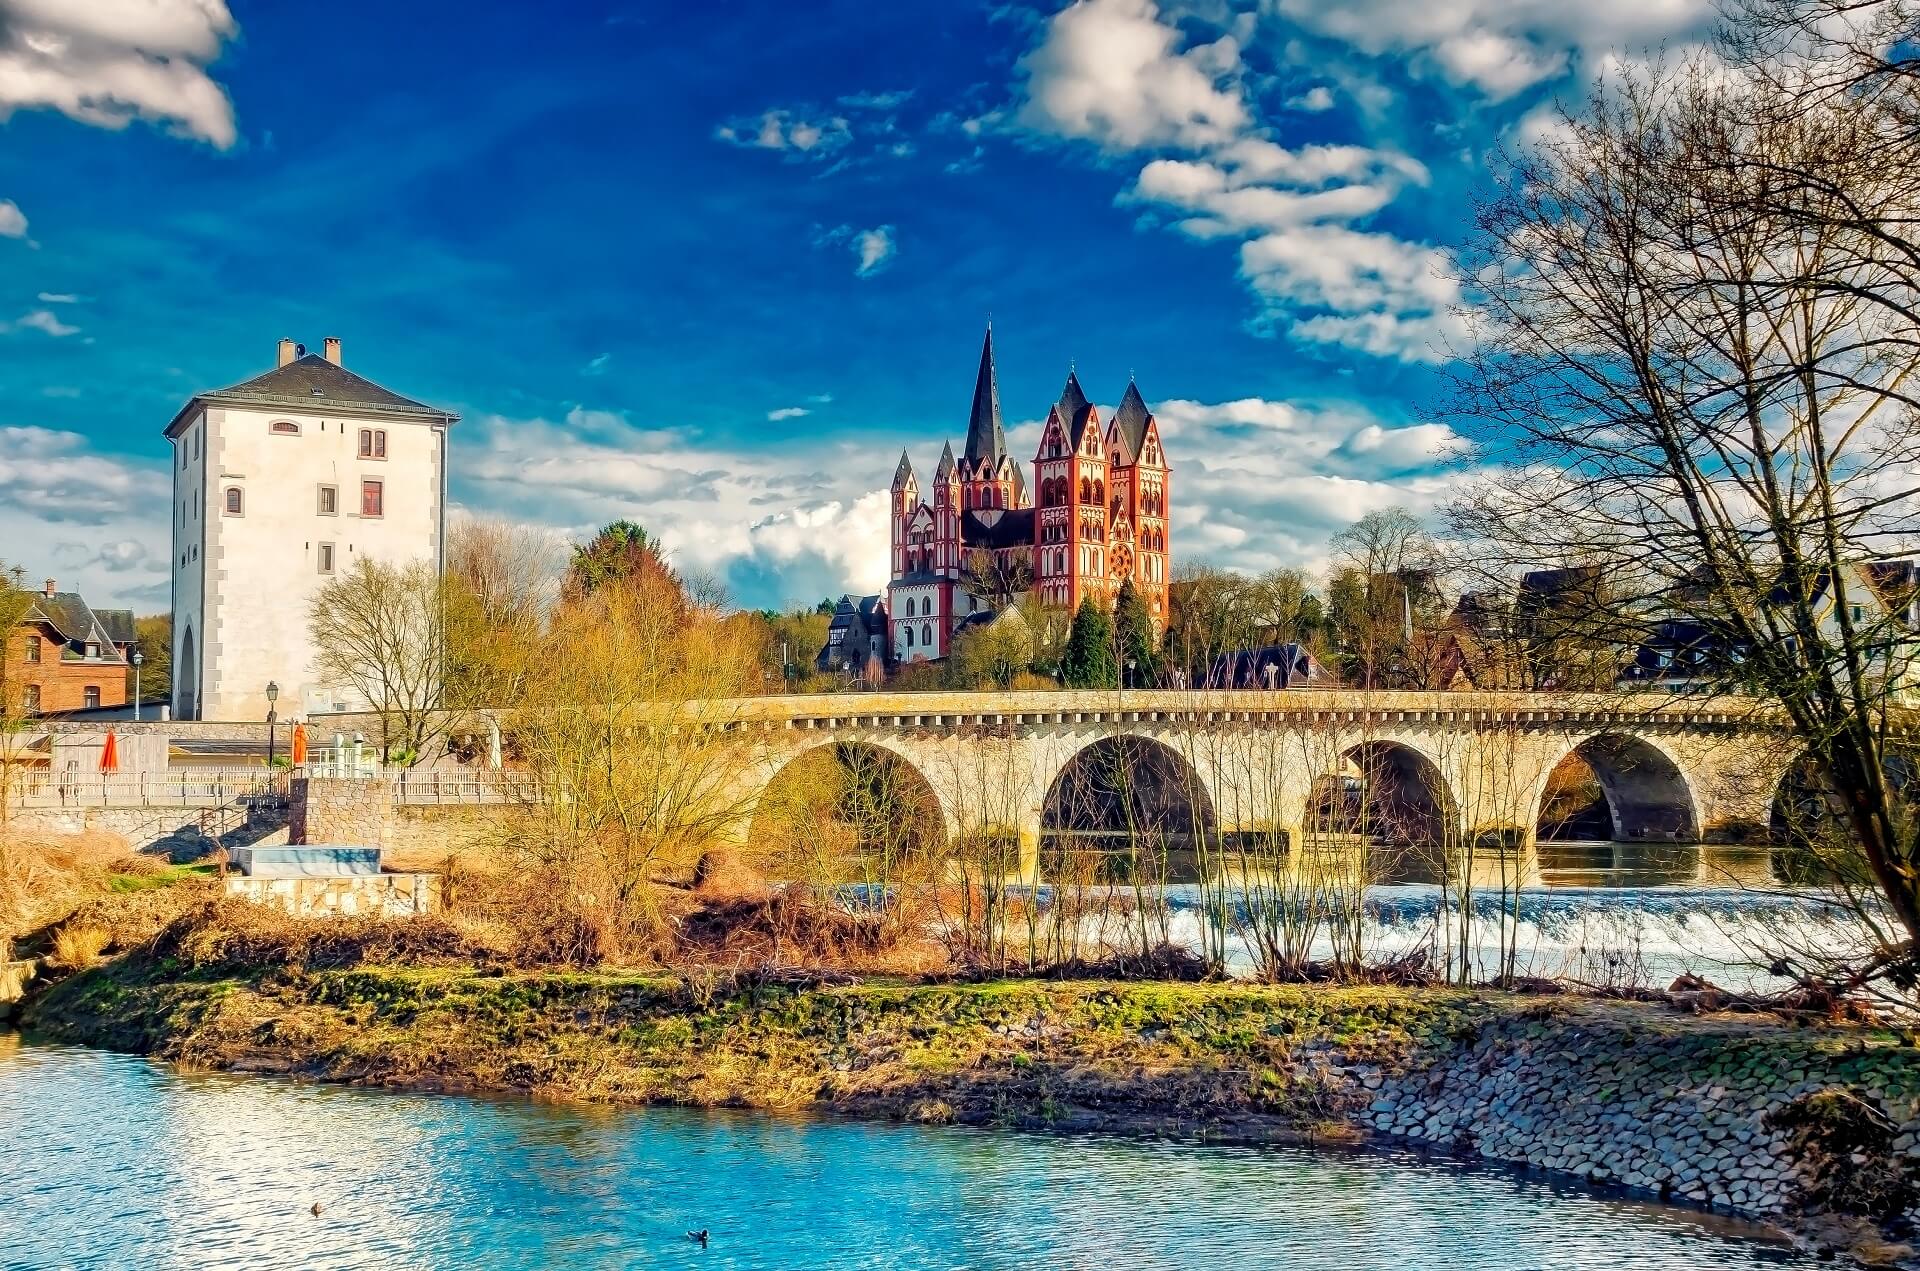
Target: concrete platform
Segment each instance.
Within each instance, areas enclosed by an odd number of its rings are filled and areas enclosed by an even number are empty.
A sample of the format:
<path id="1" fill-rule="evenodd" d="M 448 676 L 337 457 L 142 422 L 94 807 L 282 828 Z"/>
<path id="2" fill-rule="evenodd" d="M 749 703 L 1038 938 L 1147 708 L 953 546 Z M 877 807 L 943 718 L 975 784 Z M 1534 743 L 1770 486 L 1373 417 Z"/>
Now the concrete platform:
<path id="1" fill-rule="evenodd" d="M 231 849 L 230 860 L 243 876 L 261 878 L 337 878 L 375 876 L 381 874 L 381 850 L 377 847 L 318 844 L 243 847 Z"/>

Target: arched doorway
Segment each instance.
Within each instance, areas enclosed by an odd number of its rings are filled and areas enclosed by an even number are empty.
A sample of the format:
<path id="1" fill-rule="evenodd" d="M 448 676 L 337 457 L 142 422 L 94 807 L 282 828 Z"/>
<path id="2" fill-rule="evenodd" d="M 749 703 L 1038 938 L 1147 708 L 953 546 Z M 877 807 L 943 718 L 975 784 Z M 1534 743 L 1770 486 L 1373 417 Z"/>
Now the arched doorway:
<path id="1" fill-rule="evenodd" d="M 1537 810 L 1536 829 L 1542 874 L 1556 885 L 1658 885 L 1699 880 L 1704 864 L 1695 845 L 1700 833 L 1692 790 L 1684 774 L 1665 752 L 1647 740 L 1625 734 L 1599 734 L 1580 742 L 1550 772 Z"/>
<path id="2" fill-rule="evenodd" d="M 940 802 L 928 779 L 908 759 L 885 747 L 863 742 L 834 742 L 807 750 L 784 765 L 770 781 L 757 802 L 749 839 L 750 850 L 776 878 L 822 885 L 871 884 L 886 886 L 905 881 L 919 870 L 936 869 L 947 844 Z"/>
<path id="3" fill-rule="evenodd" d="M 1216 822 L 1212 800 L 1191 763 L 1171 747 L 1152 739 L 1128 735 L 1100 739 L 1079 750 L 1052 780 L 1042 807 L 1042 875 L 1064 881 L 1102 881 L 1116 878 L 1149 883 L 1190 882 L 1199 879 L 1201 847 L 1215 836 Z"/>
<path id="4" fill-rule="evenodd" d="M 194 720 L 199 719 L 198 686 L 198 666 L 194 631 L 189 623 L 182 638 L 179 657 L 174 668 L 176 714 L 179 719 Z"/>

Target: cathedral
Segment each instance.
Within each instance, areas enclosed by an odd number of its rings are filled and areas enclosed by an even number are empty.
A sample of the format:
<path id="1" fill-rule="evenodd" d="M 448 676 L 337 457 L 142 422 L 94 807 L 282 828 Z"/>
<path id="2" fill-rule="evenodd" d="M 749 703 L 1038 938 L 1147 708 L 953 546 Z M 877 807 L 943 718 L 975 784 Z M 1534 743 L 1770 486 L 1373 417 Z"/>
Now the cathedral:
<path id="1" fill-rule="evenodd" d="M 1103 420 L 1072 371 L 1045 420 L 1030 481 L 1006 447 L 990 326 L 981 353 L 963 451 L 957 459 L 948 443 L 925 490 L 904 451 L 891 486 L 891 580 L 887 595 L 892 659 L 897 663 L 944 658 L 958 629 L 986 618 L 1010 591 L 1032 591 L 1042 603 L 1070 612 L 1089 596 L 1108 604 L 1129 576 L 1159 626 L 1167 617 L 1169 472 L 1156 421 L 1132 381 L 1111 417 Z"/>

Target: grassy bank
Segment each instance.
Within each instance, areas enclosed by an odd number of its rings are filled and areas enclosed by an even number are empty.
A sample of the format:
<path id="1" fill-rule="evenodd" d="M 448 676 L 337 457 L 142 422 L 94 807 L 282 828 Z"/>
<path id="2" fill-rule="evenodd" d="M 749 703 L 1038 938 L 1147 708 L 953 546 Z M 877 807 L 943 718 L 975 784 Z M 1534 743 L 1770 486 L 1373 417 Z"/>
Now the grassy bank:
<path id="1" fill-rule="evenodd" d="M 1515 1001 L 1461 993 L 1380 988 L 1278 988 L 1245 985 L 1013 981 L 982 984 L 722 987 L 697 977 L 529 972 L 378 965 L 319 971 L 187 969 L 164 957 L 137 954 L 66 979 L 29 1004 L 26 1025 L 61 1040 L 150 1054 L 197 1067 L 290 1072 L 318 1079 L 458 1090 L 511 1090 L 552 1097 L 776 1108 L 817 1108 L 910 1118 L 1058 1128 L 1158 1124 L 1183 1130 L 1260 1137 L 1348 1136 L 1366 1090 L 1334 1070 L 1358 1063 L 1400 1068 L 1449 1049 L 1494 1014 L 1521 1008 Z"/>

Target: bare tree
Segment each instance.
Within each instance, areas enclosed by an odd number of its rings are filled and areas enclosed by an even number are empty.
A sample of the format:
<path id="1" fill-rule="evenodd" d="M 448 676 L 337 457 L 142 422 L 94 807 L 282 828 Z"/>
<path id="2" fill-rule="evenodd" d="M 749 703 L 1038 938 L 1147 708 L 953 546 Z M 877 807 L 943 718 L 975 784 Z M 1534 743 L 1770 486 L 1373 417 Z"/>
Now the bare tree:
<path id="1" fill-rule="evenodd" d="M 460 710 L 485 703 L 490 687 L 474 656 L 485 636 L 475 600 L 463 587 L 445 582 L 430 561 L 390 564 L 363 558 L 317 593 L 309 604 L 309 630 L 316 649 L 314 670 L 322 679 L 354 691 L 382 719 L 381 760 L 411 765 L 425 756 L 428 746 L 445 734 Z"/>
<path id="2" fill-rule="evenodd" d="M 26 773 L 25 734 L 31 718 L 25 704 L 24 679 L 14 655 L 22 624 L 33 605 L 33 594 L 18 585 L 14 576 L 0 564 L 0 962 L 6 959 L 4 935 L 14 929 L 24 898 L 15 891 L 19 884 L 19 869 L 12 852 L 15 836 L 11 823 L 18 786 Z"/>
<path id="3" fill-rule="evenodd" d="M 996 612 L 1006 609 L 1033 588 L 1034 576 L 1032 553 L 1030 549 L 998 550 L 972 549 L 965 555 L 961 571 L 961 585 L 971 595 Z"/>
<path id="4" fill-rule="evenodd" d="M 1738 15 L 1719 53 L 1620 73 L 1534 145 L 1505 157 L 1460 274 L 1478 298 L 1476 347 L 1459 379 L 1461 413 L 1485 440 L 1513 457 L 1505 476 L 1453 509 L 1453 524 L 1510 562 L 1585 559 L 1636 585 L 1614 602 L 1628 630 L 1661 615 L 1683 617 L 1711 634 L 1716 655 L 1699 676 L 1721 688 L 1748 688 L 1773 703 L 1845 808 L 1846 823 L 1902 934 L 1882 956 L 1907 967 L 1920 929 L 1920 848 L 1912 799 L 1889 776 L 1911 646 L 1910 615 L 1876 588 L 1875 564 L 1914 544 L 1920 438 L 1913 393 L 1920 356 L 1912 227 L 1920 223 L 1920 140 L 1910 125 L 1911 79 L 1876 93 L 1832 91 L 1815 70 L 1849 54 L 1808 24 L 1788 48 Z M 1772 13 L 1805 16 L 1819 7 L 1778 0 Z"/>

